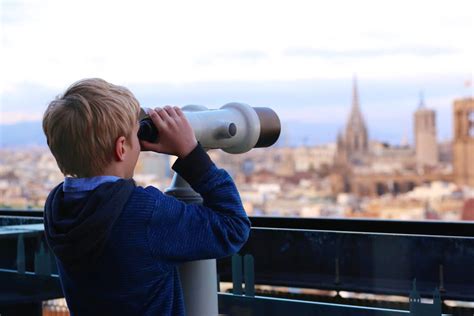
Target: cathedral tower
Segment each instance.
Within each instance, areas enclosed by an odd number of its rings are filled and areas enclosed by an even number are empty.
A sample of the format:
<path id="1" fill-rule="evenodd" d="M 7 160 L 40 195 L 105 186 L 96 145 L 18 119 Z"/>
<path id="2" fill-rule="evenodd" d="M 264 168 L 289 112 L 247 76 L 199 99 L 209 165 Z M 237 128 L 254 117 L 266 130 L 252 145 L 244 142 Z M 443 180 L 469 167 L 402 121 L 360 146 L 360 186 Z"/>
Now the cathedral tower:
<path id="1" fill-rule="evenodd" d="M 438 162 L 438 152 L 436 130 L 436 114 L 434 110 L 426 108 L 424 103 L 423 96 L 420 96 L 420 104 L 414 114 L 414 136 L 415 142 L 416 162 L 418 167 L 431 166 L 435 166 Z"/>
<path id="2" fill-rule="evenodd" d="M 361 161 L 367 156 L 369 147 L 368 140 L 368 133 L 366 124 L 360 108 L 359 101 L 358 91 L 356 78 L 354 77 L 353 83 L 352 102 L 351 111 L 346 125 L 344 137 L 345 148 L 348 156 L 351 161 Z"/>

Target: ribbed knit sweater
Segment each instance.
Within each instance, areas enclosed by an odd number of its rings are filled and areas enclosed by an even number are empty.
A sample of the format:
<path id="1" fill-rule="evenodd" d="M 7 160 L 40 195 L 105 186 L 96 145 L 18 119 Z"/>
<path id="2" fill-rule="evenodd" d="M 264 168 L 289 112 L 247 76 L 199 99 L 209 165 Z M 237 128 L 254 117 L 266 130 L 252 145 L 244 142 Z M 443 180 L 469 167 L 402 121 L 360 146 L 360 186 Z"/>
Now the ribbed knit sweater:
<path id="1" fill-rule="evenodd" d="M 185 315 L 182 290 L 177 268 L 180 263 L 194 260 L 225 257 L 236 253 L 247 240 L 251 224 L 244 210 L 234 182 L 225 170 L 217 168 L 199 144 L 186 158 L 177 160 L 172 167 L 203 197 L 203 204 L 187 204 L 164 194 L 156 188 L 135 186 L 133 180 L 122 180 L 102 184 L 82 198 L 70 198 L 63 192 L 61 184 L 50 193 L 45 208 L 45 232 L 48 243 L 56 257 L 61 282 L 71 315 Z"/>

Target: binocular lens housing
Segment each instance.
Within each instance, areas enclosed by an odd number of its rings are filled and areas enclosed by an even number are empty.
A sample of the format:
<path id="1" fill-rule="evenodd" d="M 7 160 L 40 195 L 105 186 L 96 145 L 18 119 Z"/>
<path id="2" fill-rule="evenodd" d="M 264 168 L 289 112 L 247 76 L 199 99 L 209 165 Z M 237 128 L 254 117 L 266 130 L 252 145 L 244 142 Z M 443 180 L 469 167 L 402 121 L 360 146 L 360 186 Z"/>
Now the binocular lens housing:
<path id="1" fill-rule="evenodd" d="M 197 140 L 207 149 L 221 149 L 229 153 L 242 153 L 258 147 L 268 147 L 274 144 L 280 136 L 281 126 L 278 115 L 272 109 L 264 107 L 254 107 L 241 103 L 228 103 L 219 109 L 211 110 L 203 106 L 195 105 L 189 105 L 182 108 L 183 112 L 191 124 Z M 154 143 L 159 142 L 159 132 L 151 119 L 143 109 L 140 118 L 138 136 L 139 139 Z"/>
<path id="2" fill-rule="evenodd" d="M 159 134 L 158 130 L 150 118 L 145 118 L 140 120 L 139 124 L 138 139 L 143 140 L 153 143 L 158 141 Z M 237 129 L 236 125 L 234 123 L 230 123 L 226 129 L 226 130 L 221 132 L 222 137 L 230 137 L 235 136 Z M 259 144 L 255 147 L 267 147 L 265 146 L 258 146 Z"/>
<path id="3" fill-rule="evenodd" d="M 255 146 L 255 148 L 269 147 L 275 143 L 278 139 L 280 135 L 281 129 L 281 124 L 278 116 L 272 109 L 264 107 L 253 107 L 258 117 L 260 124 L 260 132 L 258 140 Z"/>

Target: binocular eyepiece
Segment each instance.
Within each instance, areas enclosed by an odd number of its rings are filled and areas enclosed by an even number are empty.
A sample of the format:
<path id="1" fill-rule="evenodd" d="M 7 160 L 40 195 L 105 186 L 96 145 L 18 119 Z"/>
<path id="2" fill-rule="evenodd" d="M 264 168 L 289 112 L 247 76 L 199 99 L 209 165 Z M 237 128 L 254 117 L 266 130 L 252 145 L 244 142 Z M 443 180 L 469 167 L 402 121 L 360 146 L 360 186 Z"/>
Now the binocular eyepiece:
<path id="1" fill-rule="evenodd" d="M 140 124 L 138 133 L 138 137 L 140 140 L 144 140 L 150 142 L 157 142 L 158 140 L 158 131 L 156 127 L 152 121 L 151 118 L 147 117 L 140 120 L 139 124 Z"/>
<path id="2" fill-rule="evenodd" d="M 189 105 L 182 108 L 183 112 L 189 121 L 194 131 L 196 138 L 204 148 L 211 149 L 215 149 L 219 148 L 229 153 L 242 153 L 258 147 L 268 147 L 274 144 L 278 140 L 281 130 L 281 124 L 278 116 L 272 109 L 263 107 L 250 107 L 249 105 L 241 103 L 229 103 L 218 109 L 209 109 L 203 106 L 193 105 Z M 159 141 L 159 132 L 154 124 L 142 108 L 140 119 L 140 126 L 138 134 L 139 139 L 151 142 L 155 142 Z"/>

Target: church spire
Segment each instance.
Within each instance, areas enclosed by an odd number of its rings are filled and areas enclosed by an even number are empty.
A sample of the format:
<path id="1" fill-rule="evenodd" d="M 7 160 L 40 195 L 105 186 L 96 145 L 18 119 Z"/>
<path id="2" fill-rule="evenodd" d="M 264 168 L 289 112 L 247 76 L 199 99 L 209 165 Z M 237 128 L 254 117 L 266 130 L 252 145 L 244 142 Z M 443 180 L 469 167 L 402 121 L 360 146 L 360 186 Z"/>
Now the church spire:
<path id="1" fill-rule="evenodd" d="M 353 154 L 356 156 L 364 155 L 368 150 L 368 133 L 364 118 L 361 111 L 359 101 L 359 96 L 357 84 L 357 79 L 355 74 L 353 78 L 352 104 L 350 113 L 345 129 L 345 142 L 347 149 L 348 153 Z"/>
<path id="2" fill-rule="evenodd" d="M 359 96 L 357 84 L 357 79 L 355 75 L 354 74 L 353 80 L 352 103 L 351 109 L 348 122 L 346 128 L 352 128 L 356 130 L 366 129 L 365 122 L 360 107 L 359 100 Z"/>
<path id="3" fill-rule="evenodd" d="M 357 78 L 355 74 L 353 77 L 353 82 L 352 101 L 352 111 L 350 112 L 358 111 L 356 112 L 360 112 L 359 103 L 359 98 L 357 86 Z"/>

